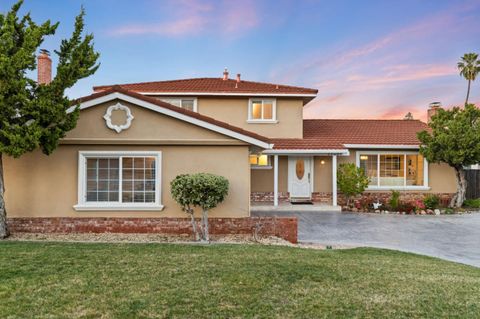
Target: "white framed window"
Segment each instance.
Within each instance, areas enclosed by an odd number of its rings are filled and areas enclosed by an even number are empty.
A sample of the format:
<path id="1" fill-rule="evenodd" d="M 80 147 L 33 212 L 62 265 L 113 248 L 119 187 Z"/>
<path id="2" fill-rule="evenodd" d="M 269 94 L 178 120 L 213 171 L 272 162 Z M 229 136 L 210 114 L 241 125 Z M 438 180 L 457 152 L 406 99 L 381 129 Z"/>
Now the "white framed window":
<path id="1" fill-rule="evenodd" d="M 77 210 L 163 210 L 161 202 L 161 152 L 128 151 L 124 152 L 112 151 L 80 151 L 78 166 L 78 203 L 73 207 Z"/>
<path id="2" fill-rule="evenodd" d="M 192 111 L 197 112 L 197 98 L 193 97 L 161 97 L 160 100 L 162 101 L 173 105 L 179 107 Z"/>
<path id="3" fill-rule="evenodd" d="M 356 151 L 356 160 L 357 166 L 363 168 L 364 172 L 370 178 L 370 183 L 367 189 L 371 190 L 380 189 L 378 190 L 393 189 L 418 190 L 428 190 L 428 163 L 424 157 L 417 152 L 375 151 Z"/>
<path id="4" fill-rule="evenodd" d="M 250 154 L 249 159 L 250 164 L 252 169 L 270 169 L 272 168 L 271 161 L 271 156 L 270 156 L 263 154 Z"/>
<path id="5" fill-rule="evenodd" d="M 249 101 L 248 112 L 248 116 L 247 123 L 277 123 L 276 112 L 276 99 L 251 98 Z"/>

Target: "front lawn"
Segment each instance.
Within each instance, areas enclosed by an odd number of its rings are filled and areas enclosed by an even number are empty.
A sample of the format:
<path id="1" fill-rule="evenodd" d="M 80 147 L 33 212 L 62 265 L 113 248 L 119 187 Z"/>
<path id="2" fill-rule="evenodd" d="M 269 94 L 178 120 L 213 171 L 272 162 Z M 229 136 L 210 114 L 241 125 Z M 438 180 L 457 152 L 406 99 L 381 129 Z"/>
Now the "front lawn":
<path id="1" fill-rule="evenodd" d="M 480 269 L 431 258 L 398 252 L 374 249 L 330 250 L 323 251 L 283 247 L 244 245 L 221 245 L 205 246 L 158 244 L 43 243 L 37 242 L 2 242 L 0 246 L 0 318 L 99 318 L 170 317 L 201 318 L 253 317 L 262 318 L 375 317 L 456 317 L 460 318 L 477 317 L 480 312 Z"/>

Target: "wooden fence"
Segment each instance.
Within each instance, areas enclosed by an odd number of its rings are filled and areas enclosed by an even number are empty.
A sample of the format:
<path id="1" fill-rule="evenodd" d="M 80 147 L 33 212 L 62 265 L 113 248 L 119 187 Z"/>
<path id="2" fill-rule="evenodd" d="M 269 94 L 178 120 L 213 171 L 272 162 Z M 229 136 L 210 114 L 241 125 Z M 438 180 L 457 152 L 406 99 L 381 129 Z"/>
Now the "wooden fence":
<path id="1" fill-rule="evenodd" d="M 467 189 L 466 196 L 467 199 L 473 199 L 480 198 L 480 170 L 478 169 L 472 169 L 470 170 L 466 170 Z"/>

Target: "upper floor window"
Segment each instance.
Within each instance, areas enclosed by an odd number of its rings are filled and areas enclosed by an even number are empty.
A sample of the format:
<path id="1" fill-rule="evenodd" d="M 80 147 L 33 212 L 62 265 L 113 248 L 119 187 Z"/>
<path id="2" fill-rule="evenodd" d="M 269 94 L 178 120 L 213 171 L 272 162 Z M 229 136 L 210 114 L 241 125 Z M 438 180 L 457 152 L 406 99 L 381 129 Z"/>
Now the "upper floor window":
<path id="1" fill-rule="evenodd" d="M 248 118 L 247 122 L 256 123 L 276 123 L 276 99 L 261 99 L 253 98 L 249 100 Z"/>
<path id="2" fill-rule="evenodd" d="M 192 111 L 197 112 L 197 99 L 195 98 L 181 97 L 173 97 L 163 98 L 163 97 L 159 99 L 162 101 L 173 105 L 179 107 Z"/>

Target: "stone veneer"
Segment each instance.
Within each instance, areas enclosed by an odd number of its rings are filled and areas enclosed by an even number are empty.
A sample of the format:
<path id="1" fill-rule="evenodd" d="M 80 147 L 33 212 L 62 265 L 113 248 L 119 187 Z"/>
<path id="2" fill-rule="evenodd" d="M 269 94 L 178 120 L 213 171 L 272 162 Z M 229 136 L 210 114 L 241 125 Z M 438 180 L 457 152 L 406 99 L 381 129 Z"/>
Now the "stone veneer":
<path id="1" fill-rule="evenodd" d="M 381 192 L 377 191 L 375 192 L 365 192 L 361 195 L 355 197 L 355 200 L 371 200 L 385 203 L 388 202 L 391 196 L 391 191 Z M 430 193 L 416 192 L 400 191 L 400 200 L 408 202 L 422 199 Z M 256 202 L 273 202 L 273 192 L 251 192 L 251 201 Z M 312 195 L 312 201 L 327 204 L 332 204 L 332 193 L 326 192 L 314 192 Z M 450 193 L 438 193 L 434 195 L 439 196 L 441 204 L 447 206 L 449 202 L 454 194 Z M 289 193 L 283 193 L 279 192 L 279 202 L 290 202 Z M 340 193 L 338 195 L 338 204 L 342 206 L 346 204 L 346 197 Z"/>
<path id="2" fill-rule="evenodd" d="M 9 218 L 7 222 L 11 232 L 44 233 L 101 233 L 105 232 L 114 233 L 149 233 L 172 234 L 178 235 L 187 234 L 192 234 L 192 230 L 190 219 L 186 218 L 73 218 L 67 217 L 63 218 L 49 217 L 31 217 L 27 218 Z M 244 218 L 213 218 L 209 219 L 210 234 L 218 235 L 237 234 L 253 235 L 256 228 L 259 236 L 276 236 L 293 243 L 297 243 L 298 237 L 298 225 L 296 217 L 246 217 Z"/>

